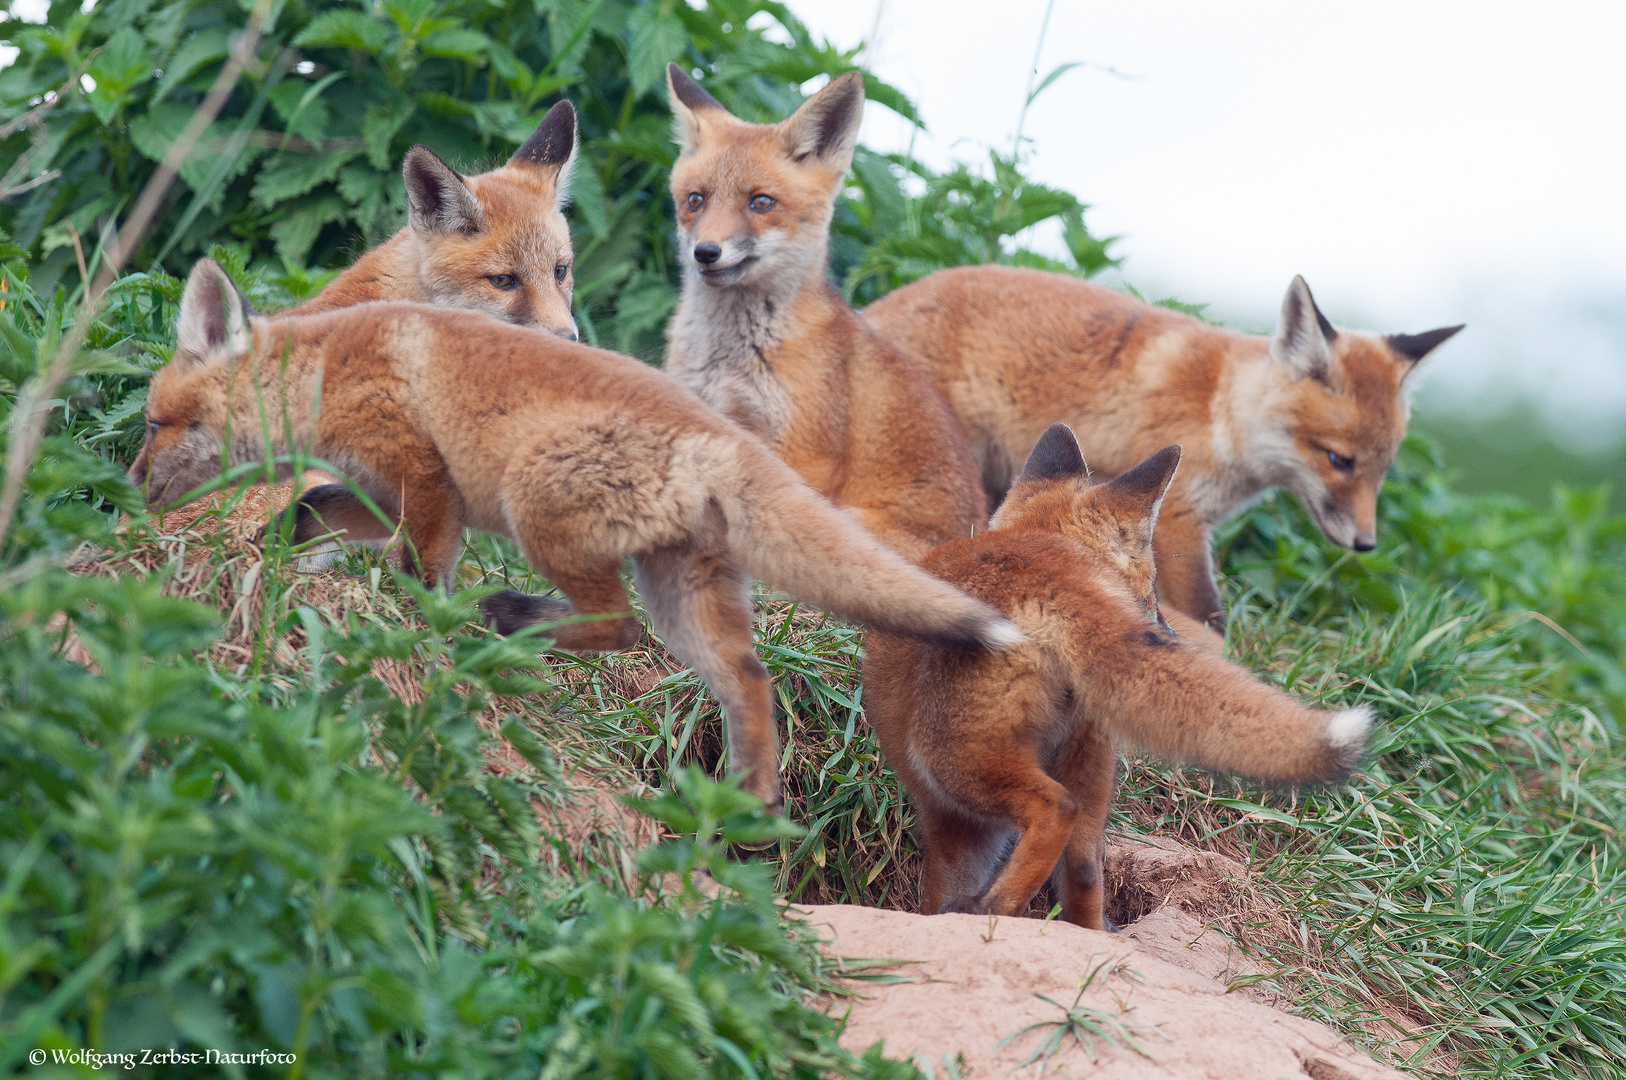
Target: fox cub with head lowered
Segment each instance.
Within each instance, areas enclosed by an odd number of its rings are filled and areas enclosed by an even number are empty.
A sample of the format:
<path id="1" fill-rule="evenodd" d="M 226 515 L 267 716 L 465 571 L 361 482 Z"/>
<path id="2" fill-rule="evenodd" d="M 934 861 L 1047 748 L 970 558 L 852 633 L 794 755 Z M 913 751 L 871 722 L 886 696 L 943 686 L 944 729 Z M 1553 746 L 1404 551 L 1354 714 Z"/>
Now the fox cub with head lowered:
<path id="1" fill-rule="evenodd" d="M 1180 447 L 1169 446 L 1109 483 L 1090 488 L 1077 440 L 1059 423 L 1042 436 L 986 533 L 933 551 L 922 567 L 1006 613 L 1028 638 L 1027 643 L 996 655 L 918 642 L 879 631 L 868 636 L 863 674 L 865 711 L 885 755 L 916 803 L 925 858 L 920 910 L 1018 914 L 1052 875 L 1065 920 L 1103 930 L 1102 860 L 1119 738 L 1170 759 L 1278 784 L 1336 780 L 1348 775 L 1362 756 L 1371 716 L 1365 707 L 1332 712 L 1310 709 L 1210 651 L 1175 637 L 1160 617 L 1154 592 L 1153 536 L 1160 504 L 1180 461 Z"/>
<path id="2" fill-rule="evenodd" d="M 1049 423 L 1062 420 L 1078 431 L 1091 472 L 1101 479 L 1122 473 L 1158 447 L 1174 441 L 1185 447 L 1185 460 L 1161 516 L 1155 544 L 1160 596 L 1166 608 L 1221 627 L 1224 619 L 1208 547 L 1212 528 L 1240 506 L 1270 487 L 1286 487 L 1300 497 L 1330 541 L 1362 551 L 1375 546 L 1377 492 L 1407 427 L 1406 380 L 1425 356 L 1463 327 L 1456 326 L 1414 335 L 1377 335 L 1336 329 L 1319 311 L 1303 278 L 1295 278 L 1283 301 L 1280 322 L 1272 338 L 1232 332 L 1066 275 L 1016 267 L 986 266 L 938 271 L 866 308 L 865 316 L 888 338 L 914 356 L 942 390 L 963 427 L 990 495 L 997 499 Z"/>
<path id="3" fill-rule="evenodd" d="M 544 620 L 595 614 L 614 617 L 562 626 L 550 635 L 566 649 L 614 649 L 632 645 L 640 632 L 617 571 L 631 556 L 652 623 L 666 645 L 706 681 L 724 707 L 733 768 L 751 770 L 745 786 L 772 808 L 781 807 L 768 672 L 753 652 L 748 582 L 753 575 L 818 606 L 869 624 L 973 646 L 1011 645 L 1021 636 L 999 613 L 907 563 L 824 500 L 757 441 L 656 370 L 635 360 L 468 313 L 419 305 L 375 303 L 305 317 L 258 318 L 218 265 L 206 259 L 193 269 L 183 297 L 175 356 L 153 379 L 147 406 L 148 438 L 130 474 L 152 505 L 163 505 L 218 474 L 223 460 L 236 464 L 304 448 L 335 464 L 402 524 L 429 582 L 451 582 L 467 526 L 513 537 L 531 564 L 569 598 L 569 604 L 513 592 L 488 599 L 482 606 L 503 633 Z"/>
<path id="4" fill-rule="evenodd" d="M 683 273 L 682 296 L 668 328 L 667 372 L 762 440 L 815 488 L 909 558 L 982 527 L 988 513 L 965 439 L 939 392 L 913 362 L 871 330 L 826 279 L 827 249 L 833 206 L 850 164 L 865 95 L 857 73 L 840 75 L 777 126 L 746 123 L 736 118 L 673 63 L 667 78 L 681 152 L 672 173 Z"/>

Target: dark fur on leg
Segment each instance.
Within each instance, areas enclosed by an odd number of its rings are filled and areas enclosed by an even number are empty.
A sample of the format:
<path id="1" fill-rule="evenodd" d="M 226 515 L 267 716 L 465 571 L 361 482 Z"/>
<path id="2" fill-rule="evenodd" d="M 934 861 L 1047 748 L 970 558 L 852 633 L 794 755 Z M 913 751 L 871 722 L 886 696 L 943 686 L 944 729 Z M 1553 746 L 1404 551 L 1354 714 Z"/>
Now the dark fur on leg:
<path id="1" fill-rule="evenodd" d="M 478 606 L 488 625 L 504 636 L 512 634 L 526 627 L 540 623 L 558 621 L 572 616 L 574 612 L 570 604 L 560 600 L 528 594 L 514 590 L 506 590 L 480 601 Z"/>

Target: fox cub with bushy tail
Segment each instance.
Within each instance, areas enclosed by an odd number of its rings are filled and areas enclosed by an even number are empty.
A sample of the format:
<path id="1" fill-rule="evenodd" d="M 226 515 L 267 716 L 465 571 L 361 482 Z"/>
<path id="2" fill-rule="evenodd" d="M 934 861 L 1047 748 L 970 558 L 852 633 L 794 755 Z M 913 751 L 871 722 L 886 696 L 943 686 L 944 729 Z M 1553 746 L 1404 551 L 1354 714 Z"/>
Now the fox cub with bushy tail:
<path id="1" fill-rule="evenodd" d="M 218 264 L 204 259 L 192 271 L 183 296 L 175 355 L 153 378 L 147 406 L 148 438 L 129 475 L 160 506 L 219 475 L 221 467 L 306 450 L 334 464 L 402 525 L 429 582 L 452 582 L 466 526 L 512 537 L 535 569 L 569 597 L 569 604 L 510 591 L 482 605 L 501 632 L 581 614 L 609 617 L 561 626 L 550 634 L 562 648 L 607 650 L 630 646 L 641 633 L 618 572 L 631 556 L 650 619 L 667 646 L 707 682 L 724 708 L 732 768 L 751 770 L 745 786 L 775 810 L 781 806 L 769 673 L 753 652 L 749 581 L 754 575 L 805 601 L 871 625 L 971 646 L 1005 646 L 1021 640 L 1014 626 L 997 612 L 907 563 L 818 495 L 760 443 L 655 369 L 634 360 L 471 313 L 413 304 L 373 303 L 300 318 L 259 319 Z"/>
<path id="2" fill-rule="evenodd" d="M 1280 785 L 1346 778 L 1362 757 L 1372 717 L 1365 707 L 1328 712 L 1309 708 L 1206 649 L 1176 637 L 1158 613 L 1152 543 L 1158 511 L 1180 459 L 1180 447 L 1170 446 L 1108 483 L 1090 488 L 1078 444 L 1069 428 L 1057 423 L 1040 439 L 986 534 L 935 550 L 922 567 L 1006 613 L 1027 637 L 1027 644 L 998 654 L 977 653 L 876 632 L 868 636 L 863 674 L 865 711 L 886 756 L 916 803 L 925 860 L 920 892 L 921 911 L 1019 914 L 1046 879 L 1052 877 L 1067 921 L 1102 930 L 1104 831 L 1113 789 L 1116 740 L 1124 739 L 1168 759 Z"/>
<path id="3" fill-rule="evenodd" d="M 1078 431 L 1092 474 L 1104 479 L 1125 471 L 1160 446 L 1176 441 L 1186 449 L 1185 460 L 1160 520 L 1156 543 L 1160 597 L 1165 609 L 1222 627 L 1224 618 L 1209 549 L 1211 529 L 1242 505 L 1270 487 L 1285 487 L 1299 496 L 1329 541 L 1361 551 L 1375 547 L 1377 493 L 1407 426 L 1406 382 L 1421 360 L 1463 327 L 1384 336 L 1334 328 L 1317 307 L 1303 278 L 1295 278 L 1285 296 L 1276 333 L 1269 337 L 1233 332 L 1070 276 L 1017 267 L 981 266 L 941 270 L 882 298 L 864 312 L 881 333 L 916 358 L 947 398 L 962 425 L 991 497 L 997 499 L 1049 423 L 1062 420 Z"/>
<path id="4" fill-rule="evenodd" d="M 681 299 L 669 326 L 665 370 L 712 406 L 757 435 L 812 486 L 909 558 L 918 559 L 937 544 L 970 535 L 987 521 L 987 509 L 965 439 L 942 396 L 915 363 L 877 335 L 827 280 L 828 239 L 833 207 L 850 164 L 864 100 L 861 76 L 850 72 L 834 79 L 781 124 L 761 125 L 738 120 L 675 64 L 668 67 L 670 99 L 681 151 L 671 174 L 683 275 Z"/>

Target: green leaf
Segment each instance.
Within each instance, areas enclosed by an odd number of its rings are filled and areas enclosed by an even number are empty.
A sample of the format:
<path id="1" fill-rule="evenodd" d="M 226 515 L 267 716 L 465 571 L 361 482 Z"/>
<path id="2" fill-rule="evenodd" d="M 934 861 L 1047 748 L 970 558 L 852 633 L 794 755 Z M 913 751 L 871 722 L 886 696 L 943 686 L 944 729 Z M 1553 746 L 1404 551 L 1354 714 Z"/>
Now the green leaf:
<path id="1" fill-rule="evenodd" d="M 399 99 L 390 102 L 369 104 L 363 119 L 363 135 L 368 147 L 368 160 L 377 169 L 393 168 L 392 142 L 396 134 L 415 112 L 416 107 L 410 99 Z"/>
<path id="2" fill-rule="evenodd" d="M 585 222 L 594 236 L 602 239 L 608 235 L 609 229 L 604 188 L 596 164 L 583 153 L 578 159 L 571 173 L 569 192 L 573 214 Z"/>
<path id="3" fill-rule="evenodd" d="M 687 42 L 687 32 L 680 18 L 673 14 L 665 13 L 658 5 L 646 5 L 634 9 L 628 17 L 627 26 L 632 36 L 629 57 L 629 71 L 634 91 L 641 95 L 663 80 L 667 63 L 681 54 Z"/>
<path id="4" fill-rule="evenodd" d="M 348 151 L 328 154 L 302 154 L 286 153 L 278 155 L 261 170 L 252 191 L 252 196 L 259 205 L 270 208 L 285 200 L 307 193 L 317 186 L 333 180 L 344 165 L 359 156 L 359 152 Z"/>
<path id="5" fill-rule="evenodd" d="M 110 123 L 117 110 L 127 99 L 130 88 L 148 76 L 153 69 L 147 54 L 145 42 L 136 30 L 127 26 L 115 33 L 88 68 L 87 73 L 95 83 L 95 88 L 87 96 L 94 113 L 103 124 Z"/>
<path id="6" fill-rule="evenodd" d="M 223 59 L 228 55 L 229 43 L 229 32 L 224 28 L 214 28 L 189 35 L 164 66 L 164 72 L 154 93 L 152 104 L 160 102 L 174 89 L 204 65 Z"/>
<path id="7" fill-rule="evenodd" d="M 389 39 L 390 29 L 386 23 L 355 10 L 342 9 L 324 13 L 315 19 L 293 39 L 294 46 L 351 48 L 375 55 L 383 50 Z"/>
<path id="8" fill-rule="evenodd" d="M 313 202 L 307 202 L 284 212 L 269 230 L 279 256 L 289 265 L 302 265 L 305 257 L 324 225 L 347 217 L 347 207 L 341 199 L 335 196 L 325 196 Z"/>
<path id="9" fill-rule="evenodd" d="M 1030 105 L 1035 100 L 1062 75 L 1075 68 L 1082 66 L 1080 62 L 1073 61 L 1060 64 L 1047 74 L 1026 98 L 1026 103 Z"/>
<path id="10" fill-rule="evenodd" d="M 662 325 L 677 303 L 677 294 L 663 274 L 639 272 L 622 289 L 617 306 L 614 324 L 618 349 L 629 352 L 637 335 Z"/>
<path id="11" fill-rule="evenodd" d="M 155 162 L 160 162 L 195 112 L 190 106 L 167 102 L 132 120 L 129 129 L 131 142 L 142 155 Z M 194 191 L 200 191 L 205 187 L 219 162 L 233 129 L 231 125 L 217 122 L 209 127 L 178 170 L 179 177 Z M 244 146 L 234 155 L 222 180 L 227 183 L 248 171 L 264 151 Z M 212 206 L 219 207 L 224 191 L 217 189 L 211 202 Z"/>
<path id="12" fill-rule="evenodd" d="M 424 55 L 451 57 L 465 60 L 471 63 L 479 63 L 484 59 L 492 43 L 488 36 L 476 30 L 462 27 L 449 27 L 435 30 L 421 39 L 419 46 Z"/>

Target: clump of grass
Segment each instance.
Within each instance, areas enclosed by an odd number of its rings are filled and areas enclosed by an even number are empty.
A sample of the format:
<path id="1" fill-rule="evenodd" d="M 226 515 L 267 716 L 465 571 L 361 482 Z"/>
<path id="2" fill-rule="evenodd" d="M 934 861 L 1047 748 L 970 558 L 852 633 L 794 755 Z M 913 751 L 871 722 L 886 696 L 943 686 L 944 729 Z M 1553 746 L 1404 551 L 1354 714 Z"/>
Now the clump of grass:
<path id="1" fill-rule="evenodd" d="M 1132 1027 L 1122 1019 L 1125 1011 L 1121 1006 L 1117 1014 L 1082 1004 L 1083 998 L 1099 978 L 1103 986 L 1114 976 L 1133 983 L 1143 981 L 1139 973 L 1123 965 L 1122 958 L 1109 958 L 1099 963 L 1081 977 L 1074 1000 L 1070 1005 L 1064 1005 L 1045 995 L 1035 994 L 1038 999 L 1060 1010 L 1063 1014 L 1060 1019 L 1040 1021 L 1025 1027 L 1002 1040 L 999 1044 L 1001 1048 L 1031 1032 L 1046 1031 L 1045 1035 L 1018 1067 L 1037 1063 L 1036 1076 L 1041 1076 L 1070 1041 L 1082 1050 L 1093 1064 L 1098 1060 L 1098 1046 L 1106 1045 L 1150 1059 L 1150 1055 L 1136 1039 Z"/>

